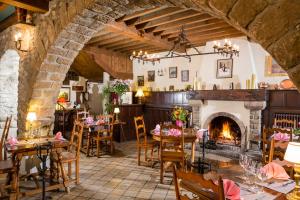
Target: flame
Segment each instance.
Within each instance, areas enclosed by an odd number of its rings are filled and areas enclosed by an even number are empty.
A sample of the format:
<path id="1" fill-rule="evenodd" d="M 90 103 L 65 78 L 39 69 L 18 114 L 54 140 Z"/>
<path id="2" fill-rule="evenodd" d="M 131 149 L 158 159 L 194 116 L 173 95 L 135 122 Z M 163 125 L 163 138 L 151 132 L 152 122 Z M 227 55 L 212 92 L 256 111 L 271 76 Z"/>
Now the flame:
<path id="1" fill-rule="evenodd" d="M 230 129 L 229 122 L 224 122 L 222 126 L 221 138 L 222 137 L 226 139 L 233 139 L 232 135 L 230 133 Z"/>

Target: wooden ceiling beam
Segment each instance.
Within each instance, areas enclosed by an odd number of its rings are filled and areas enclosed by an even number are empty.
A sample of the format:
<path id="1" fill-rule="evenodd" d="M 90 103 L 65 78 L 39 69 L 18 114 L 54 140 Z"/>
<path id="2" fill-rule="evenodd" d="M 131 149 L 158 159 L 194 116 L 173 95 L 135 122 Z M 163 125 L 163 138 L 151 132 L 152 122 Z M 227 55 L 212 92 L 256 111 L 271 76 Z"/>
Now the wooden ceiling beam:
<path id="1" fill-rule="evenodd" d="M 138 30 L 142 30 L 149 29 L 155 27 L 173 22 L 179 21 L 180 20 L 190 18 L 190 17 L 203 15 L 203 13 L 198 12 L 200 11 L 192 10 L 185 10 L 185 11 L 175 14 L 170 15 L 166 17 L 161 18 L 147 22 L 142 24 L 136 25 L 136 27 Z M 209 14 L 204 14 L 207 15 Z"/>
<path id="2" fill-rule="evenodd" d="M 94 37 L 86 44 L 91 45 L 93 45 L 105 40 L 116 38 L 117 38 L 120 36 L 114 33 L 107 33 L 107 34 L 100 36 Z"/>
<path id="3" fill-rule="evenodd" d="M 113 50 L 116 51 L 120 51 L 120 52 L 128 50 L 129 51 L 139 51 L 141 50 L 146 51 L 146 49 L 142 49 L 150 46 L 149 44 L 140 43 L 138 44 L 134 44 L 130 46 L 123 47 Z"/>
<path id="4" fill-rule="evenodd" d="M 2 11 L 6 9 L 8 5 L 3 3 L 0 3 L 0 11 Z"/>
<path id="5" fill-rule="evenodd" d="M 210 41 L 219 40 L 227 38 L 229 39 L 231 38 L 244 36 L 246 35 L 240 32 L 236 33 L 221 33 L 216 35 L 212 35 L 203 37 L 200 38 L 200 37 L 196 39 L 196 37 L 193 41 L 192 39 L 191 42 L 197 44 L 197 43 L 201 43 Z"/>
<path id="6" fill-rule="evenodd" d="M 20 8 L 21 8 L 35 12 L 44 13 L 48 12 L 49 8 L 49 0 L 0 0 L 0 2 Z"/>
<path id="7" fill-rule="evenodd" d="M 141 24 L 154 20 L 162 18 L 179 12 L 183 12 L 184 10 L 184 9 L 177 7 L 167 7 L 167 8 L 154 12 L 153 12 L 149 14 L 137 17 L 127 21 L 125 21 L 126 25 L 131 26 Z"/>
<path id="8" fill-rule="evenodd" d="M 192 22 L 194 23 L 185 24 L 184 29 L 187 30 L 191 30 L 207 26 L 208 25 L 214 25 L 219 26 L 217 25 L 225 24 L 225 22 L 223 20 L 214 18 L 211 17 L 211 18 L 203 20 L 197 21 Z M 163 30 L 158 32 L 154 32 L 154 35 L 159 35 L 163 38 L 167 36 L 166 35 L 174 34 L 177 33 L 177 34 L 180 33 L 181 29 L 177 27 L 173 28 L 171 28 L 167 30 Z"/>
<path id="9" fill-rule="evenodd" d="M 194 16 L 184 19 L 183 19 L 176 21 L 172 22 L 159 26 L 155 27 L 145 30 L 145 32 L 150 33 L 148 32 L 153 32 L 153 33 L 168 30 L 168 29 L 182 27 L 182 25 L 186 25 L 191 24 L 202 21 L 205 21 L 213 18 L 210 15 L 206 14 L 202 14 L 200 15 Z"/>
<path id="10" fill-rule="evenodd" d="M 173 47 L 173 42 L 169 42 L 160 38 L 161 37 L 156 37 L 149 33 L 142 33 L 134 28 L 135 27 L 129 27 L 123 22 L 114 22 L 116 23 L 107 24 L 107 30 L 108 30 L 113 33 L 119 34 L 132 39 L 138 41 L 145 43 L 148 43 L 154 46 L 157 46 L 162 48 L 169 49 Z M 180 49 L 177 51 L 182 52 L 184 51 L 184 49 Z"/>
<path id="11" fill-rule="evenodd" d="M 155 47 L 145 47 L 145 52 L 146 50 L 148 54 L 152 54 L 154 51 L 157 52 L 162 52 L 166 51 L 166 50 Z M 131 55 L 134 50 L 125 50 L 120 53 L 123 53 L 129 55 Z"/>
<path id="12" fill-rule="evenodd" d="M 136 12 L 132 14 L 126 15 L 125 15 L 122 17 L 116 20 L 118 22 L 123 21 L 127 21 L 132 19 L 135 18 L 148 14 L 161 10 L 166 8 L 168 6 L 158 6 L 160 7 L 156 7 L 152 8 L 139 11 Z"/>
<path id="13" fill-rule="evenodd" d="M 232 27 L 228 25 L 226 26 L 228 27 L 217 27 L 214 29 L 202 29 L 193 31 L 188 33 L 186 31 L 186 35 L 188 39 L 195 36 L 196 37 L 200 35 L 200 36 L 204 35 L 213 34 L 221 32 L 225 32 L 229 31 L 238 32 L 238 30 L 237 30 Z M 170 37 L 168 37 L 169 42 L 170 41 L 173 41 L 177 39 L 178 37 L 178 35 L 174 35 Z"/>
<path id="14" fill-rule="evenodd" d="M 233 27 L 229 25 L 228 24 L 223 22 L 218 22 L 220 23 L 216 23 L 207 25 L 198 26 L 193 28 L 189 28 L 189 29 L 184 28 L 186 34 L 190 34 L 195 32 L 199 32 L 209 30 L 215 30 L 221 28 Z M 179 30 L 174 33 L 173 33 L 165 35 L 161 35 L 161 38 L 169 38 L 176 37 L 180 34 L 181 30 L 182 29 L 177 29 Z"/>
<path id="15" fill-rule="evenodd" d="M 102 47 L 106 47 L 106 45 L 115 44 L 113 43 L 120 42 L 126 40 L 127 40 L 127 38 L 123 36 L 117 36 L 119 37 L 108 39 L 109 40 L 104 40 L 94 45 L 96 45 L 100 48 Z"/>
<path id="16" fill-rule="evenodd" d="M 220 36 L 228 34 L 235 34 L 240 33 L 242 32 L 235 30 L 237 29 L 233 29 L 231 30 L 225 31 L 213 32 L 209 32 L 208 30 L 208 32 L 197 35 L 191 36 L 189 37 L 188 35 L 188 39 L 192 42 L 196 40 L 198 40 L 198 38 L 212 37 L 222 35 Z"/>
<path id="17" fill-rule="evenodd" d="M 1 32 L 7 28 L 15 24 L 17 24 L 17 18 L 15 12 L 14 14 L 8 17 L 2 21 L 1 20 L 0 27 L 0 32 Z"/>
<path id="18" fill-rule="evenodd" d="M 116 42 L 108 45 L 107 44 L 105 48 L 109 49 L 113 49 L 118 48 L 120 47 L 129 45 L 136 42 L 137 41 L 130 39 L 126 39 L 128 40 L 122 40 L 124 41 Z"/>

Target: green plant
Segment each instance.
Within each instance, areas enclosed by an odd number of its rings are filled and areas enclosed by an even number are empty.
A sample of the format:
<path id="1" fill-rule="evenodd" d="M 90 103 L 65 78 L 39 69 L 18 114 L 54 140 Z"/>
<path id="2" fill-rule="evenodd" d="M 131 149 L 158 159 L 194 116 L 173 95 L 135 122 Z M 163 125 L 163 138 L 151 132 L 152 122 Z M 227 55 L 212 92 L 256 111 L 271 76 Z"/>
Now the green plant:
<path id="1" fill-rule="evenodd" d="M 188 116 L 188 111 L 185 109 L 181 107 L 177 107 L 177 106 L 173 109 L 172 116 L 172 120 L 179 120 L 183 122 L 186 122 L 187 114 Z"/>
<path id="2" fill-rule="evenodd" d="M 112 91 L 110 92 L 115 92 L 115 93 L 119 95 L 117 96 L 122 96 L 125 92 L 129 91 L 129 83 L 126 81 L 120 80 L 116 79 L 118 80 L 114 80 L 111 85 Z"/>

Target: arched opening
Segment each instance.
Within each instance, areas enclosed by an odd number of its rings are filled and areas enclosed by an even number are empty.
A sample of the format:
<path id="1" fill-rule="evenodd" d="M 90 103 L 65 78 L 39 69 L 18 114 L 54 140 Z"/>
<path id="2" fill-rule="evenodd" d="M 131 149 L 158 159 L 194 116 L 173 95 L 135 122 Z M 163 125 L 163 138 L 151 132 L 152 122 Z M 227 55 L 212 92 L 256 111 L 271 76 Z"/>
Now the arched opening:
<path id="1" fill-rule="evenodd" d="M 14 50 L 8 49 L 2 56 L 0 60 L 0 133 L 2 133 L 1 126 L 5 123 L 6 117 L 12 115 L 12 121 L 10 131 L 10 136 L 16 136 L 17 130 L 18 97 L 19 69 L 19 63 L 20 57 L 18 53 Z"/>

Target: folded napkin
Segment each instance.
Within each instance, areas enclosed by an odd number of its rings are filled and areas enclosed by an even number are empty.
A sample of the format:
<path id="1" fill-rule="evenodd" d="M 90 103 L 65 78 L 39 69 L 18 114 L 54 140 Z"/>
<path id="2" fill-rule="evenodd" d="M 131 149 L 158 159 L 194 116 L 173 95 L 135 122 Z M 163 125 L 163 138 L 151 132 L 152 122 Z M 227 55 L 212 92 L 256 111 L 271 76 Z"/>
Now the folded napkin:
<path id="1" fill-rule="evenodd" d="M 8 142 L 11 146 L 13 146 L 18 143 L 18 142 L 17 138 L 13 137 L 9 137 Z"/>
<path id="2" fill-rule="evenodd" d="M 168 132 L 168 136 L 175 136 L 176 137 L 181 136 L 181 131 L 177 129 L 169 129 Z"/>
<path id="3" fill-rule="evenodd" d="M 288 133 L 283 133 L 279 132 L 274 134 L 274 139 L 280 141 L 289 141 L 290 139 L 290 135 L 286 134 Z"/>
<path id="4" fill-rule="evenodd" d="M 284 168 L 278 164 L 274 162 L 271 162 L 264 166 L 261 170 L 262 170 L 267 174 L 267 178 L 270 179 L 270 178 L 286 180 L 290 178 L 288 174 L 286 172 Z"/>
<path id="5" fill-rule="evenodd" d="M 180 120 L 176 120 L 176 126 L 181 127 L 183 126 L 183 122 Z"/>
<path id="6" fill-rule="evenodd" d="M 62 133 L 60 132 L 58 132 L 56 133 L 54 138 L 57 140 L 62 140 L 63 138 Z"/>
<path id="7" fill-rule="evenodd" d="M 223 179 L 224 194 L 225 194 L 226 199 L 234 200 L 238 200 L 242 199 L 240 197 L 240 188 L 236 185 L 234 181 L 227 179 Z"/>
<path id="8" fill-rule="evenodd" d="M 93 124 L 94 122 L 94 121 L 93 117 L 87 117 L 85 121 L 86 124 Z"/>
<path id="9" fill-rule="evenodd" d="M 160 133 L 160 126 L 161 125 L 157 124 L 154 130 L 154 134 L 157 135 L 161 134 Z"/>

